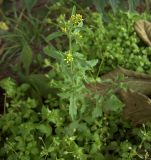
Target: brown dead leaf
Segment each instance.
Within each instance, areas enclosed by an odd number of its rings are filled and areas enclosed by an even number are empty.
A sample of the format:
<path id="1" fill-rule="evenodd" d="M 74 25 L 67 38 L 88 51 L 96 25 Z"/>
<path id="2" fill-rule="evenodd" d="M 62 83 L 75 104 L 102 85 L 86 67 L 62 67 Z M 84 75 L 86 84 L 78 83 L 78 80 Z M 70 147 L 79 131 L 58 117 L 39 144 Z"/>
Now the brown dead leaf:
<path id="1" fill-rule="evenodd" d="M 120 90 L 118 94 L 120 98 L 123 102 L 125 105 L 123 113 L 124 117 L 124 118 L 129 120 L 135 125 L 136 125 L 140 124 L 145 123 L 151 120 L 151 100 L 145 95 L 138 92 L 136 92 L 132 90 L 124 91 L 125 90 Z"/>
<path id="2" fill-rule="evenodd" d="M 141 124 L 146 122 L 151 121 L 151 101 L 149 97 L 147 96 L 151 95 L 151 76 L 146 74 L 133 71 L 124 69 L 125 68 L 118 68 L 106 74 L 101 77 L 103 80 L 112 79 L 112 81 L 118 85 L 115 86 L 119 86 L 118 84 L 120 83 L 125 83 L 128 89 L 126 91 L 121 88 L 115 88 L 113 91 L 125 105 L 123 112 L 123 114 L 124 118 L 130 120 L 134 125 Z M 87 84 L 86 87 L 90 89 L 93 92 L 101 95 L 105 95 L 106 92 L 111 88 L 113 89 L 112 85 L 111 83 L 103 82 L 102 83 L 92 84 Z M 125 79 L 121 81 L 118 81 L 116 83 L 117 78 L 117 76 L 121 76 L 119 75 L 124 75 L 125 77 Z"/>
<path id="3" fill-rule="evenodd" d="M 134 28 L 138 35 L 144 42 L 150 46 L 151 46 L 151 23 L 145 20 L 140 20 L 136 22 L 134 26 Z"/>

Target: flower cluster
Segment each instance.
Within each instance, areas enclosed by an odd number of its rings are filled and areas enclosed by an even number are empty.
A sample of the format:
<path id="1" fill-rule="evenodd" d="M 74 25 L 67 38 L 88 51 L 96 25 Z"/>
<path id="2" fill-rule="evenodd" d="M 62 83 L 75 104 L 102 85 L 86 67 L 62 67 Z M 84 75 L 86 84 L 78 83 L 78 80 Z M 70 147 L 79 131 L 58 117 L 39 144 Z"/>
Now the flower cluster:
<path id="1" fill-rule="evenodd" d="M 68 63 L 72 62 L 73 60 L 73 56 L 71 52 L 72 51 L 67 51 L 66 54 L 66 58 L 64 60 Z"/>
<path id="2" fill-rule="evenodd" d="M 0 22 L 0 30 L 8 31 L 7 30 L 9 29 L 7 24 L 5 22 L 1 21 Z"/>
<path id="3" fill-rule="evenodd" d="M 65 27 L 61 27 L 61 31 L 65 33 L 67 32 L 67 28 Z"/>
<path id="4" fill-rule="evenodd" d="M 57 20 L 59 24 L 61 31 L 66 34 L 70 33 L 75 30 L 76 27 L 79 26 L 77 27 L 82 27 L 82 25 L 83 19 L 81 14 L 74 14 L 76 15 L 72 15 L 68 20 L 66 20 L 64 15 L 61 15 Z"/>
<path id="5" fill-rule="evenodd" d="M 70 18 L 70 22 L 71 22 L 76 25 L 77 25 L 83 21 L 82 15 L 80 14 L 74 14 L 76 15 L 72 15 Z"/>

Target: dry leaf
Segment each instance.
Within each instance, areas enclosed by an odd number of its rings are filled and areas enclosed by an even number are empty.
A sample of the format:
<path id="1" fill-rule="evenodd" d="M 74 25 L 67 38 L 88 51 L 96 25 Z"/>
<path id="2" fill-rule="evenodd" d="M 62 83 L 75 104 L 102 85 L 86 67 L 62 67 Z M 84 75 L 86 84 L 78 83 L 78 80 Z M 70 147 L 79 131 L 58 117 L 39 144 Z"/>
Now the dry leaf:
<path id="1" fill-rule="evenodd" d="M 115 94 L 119 97 L 120 101 L 121 99 L 125 105 L 123 112 L 123 114 L 124 118 L 130 120 L 134 125 L 141 124 L 147 122 L 151 120 L 151 101 L 149 97 L 146 97 L 150 95 L 151 95 L 151 76 L 143 73 L 139 73 L 134 71 L 123 69 L 125 68 L 118 68 L 112 71 L 107 74 L 103 75 L 102 78 L 103 80 L 112 79 L 117 85 L 122 82 L 122 83 L 127 85 L 128 90 L 126 91 L 120 88 L 116 88 L 113 90 Z M 111 87 L 112 89 L 112 85 L 111 83 L 103 82 L 104 83 L 90 84 L 86 85 L 86 87 L 90 89 L 92 91 L 101 95 L 104 95 Z M 125 79 L 121 81 L 118 81 L 116 82 L 118 76 L 121 76 L 119 75 L 124 75 L 125 77 Z"/>
<path id="2" fill-rule="evenodd" d="M 130 90 L 126 91 L 122 90 L 120 90 L 118 94 L 119 94 L 120 99 L 122 100 L 125 105 L 123 113 L 124 117 L 129 120 L 135 125 L 140 124 L 147 122 L 151 120 L 151 101 L 147 96 L 137 92 Z"/>
<path id="3" fill-rule="evenodd" d="M 140 20 L 136 22 L 134 26 L 134 28 L 137 33 L 142 40 L 150 46 L 151 46 L 151 23 L 145 20 Z"/>

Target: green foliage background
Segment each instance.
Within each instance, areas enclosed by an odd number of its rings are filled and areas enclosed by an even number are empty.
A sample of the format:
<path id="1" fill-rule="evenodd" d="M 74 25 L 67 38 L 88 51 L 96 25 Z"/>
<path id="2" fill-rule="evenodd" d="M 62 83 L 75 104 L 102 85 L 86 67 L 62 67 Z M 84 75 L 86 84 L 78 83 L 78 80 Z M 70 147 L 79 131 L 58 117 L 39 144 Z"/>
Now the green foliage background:
<path id="1" fill-rule="evenodd" d="M 93 93 L 85 87 L 85 83 L 103 82 L 99 76 L 119 66 L 129 69 L 151 74 L 151 61 L 150 56 L 151 52 L 151 48 L 144 44 L 135 33 L 133 27 L 136 20 L 143 19 L 150 20 L 151 18 L 147 13 L 141 14 L 134 12 L 119 11 L 115 13 L 108 13 L 108 22 L 104 21 L 100 13 L 94 12 L 88 8 L 83 8 L 78 5 L 74 6 L 75 2 L 71 1 L 68 2 L 62 1 L 47 5 L 43 12 L 39 15 L 32 13 L 32 7 L 35 5 L 36 1 L 29 5 L 27 0 L 23 13 L 17 12 L 12 17 L 4 15 L 2 20 L 6 22 L 9 27 L 9 31 L 0 32 L 0 36 L 6 45 L 0 61 L 2 66 L 1 73 L 3 73 L 6 69 L 15 76 L 7 75 L 6 78 L 0 81 L 0 87 L 5 90 L 4 97 L 4 113 L 0 115 L 0 158 L 11 160 L 45 160 L 69 160 L 73 159 L 78 160 L 115 160 L 137 160 L 141 159 L 146 160 L 151 158 L 151 125 L 150 123 L 135 127 L 129 122 L 123 119 L 122 112 L 124 105 L 113 93 L 112 89 L 103 96 Z M 83 19 L 77 18 L 80 13 Z"/>

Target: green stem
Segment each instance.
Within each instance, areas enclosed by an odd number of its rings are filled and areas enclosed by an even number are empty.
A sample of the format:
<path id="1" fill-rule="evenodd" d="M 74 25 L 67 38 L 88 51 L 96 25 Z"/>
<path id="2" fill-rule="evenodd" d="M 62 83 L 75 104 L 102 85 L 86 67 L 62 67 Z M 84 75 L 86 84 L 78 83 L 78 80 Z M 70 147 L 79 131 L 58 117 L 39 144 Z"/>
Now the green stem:
<path id="1" fill-rule="evenodd" d="M 99 68 L 97 73 L 96 78 L 98 77 L 102 66 L 104 61 L 105 55 L 103 55 L 102 60 L 99 66 Z"/>
<path id="2" fill-rule="evenodd" d="M 71 31 L 70 31 L 68 36 L 69 38 L 69 50 L 71 53 L 72 55 L 72 40 Z M 71 61 L 71 73 L 73 73 L 73 63 Z M 73 77 L 73 76 L 72 75 L 72 77 Z"/>
<path id="3" fill-rule="evenodd" d="M 7 99 L 6 101 L 7 97 L 5 93 L 4 95 L 4 114 L 6 114 L 6 107 Z"/>
<path id="4" fill-rule="evenodd" d="M 72 52 L 72 39 L 70 33 L 69 34 L 69 51 Z"/>

